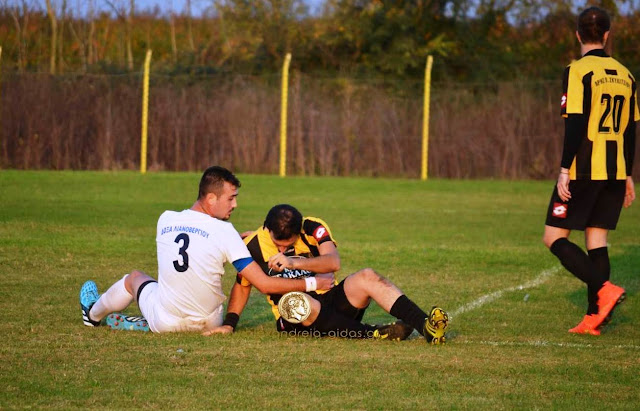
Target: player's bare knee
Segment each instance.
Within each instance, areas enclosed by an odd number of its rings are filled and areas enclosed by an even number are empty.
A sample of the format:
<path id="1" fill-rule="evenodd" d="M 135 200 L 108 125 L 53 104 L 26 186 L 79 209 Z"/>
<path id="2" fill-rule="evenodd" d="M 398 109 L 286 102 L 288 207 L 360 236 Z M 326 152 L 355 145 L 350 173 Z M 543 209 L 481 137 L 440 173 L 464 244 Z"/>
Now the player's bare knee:
<path id="1" fill-rule="evenodd" d="M 550 233 L 545 231 L 542 238 L 542 242 L 544 243 L 546 247 L 550 249 L 553 243 L 557 240 L 562 237 L 557 235 L 554 233 Z"/>
<path id="2" fill-rule="evenodd" d="M 375 281 L 381 278 L 379 274 L 375 272 L 376 271 L 371 268 L 365 268 L 353 274 L 361 281 L 368 282 Z"/>
<path id="3" fill-rule="evenodd" d="M 133 270 L 132 272 L 125 276 L 125 286 L 129 289 L 134 283 L 138 282 L 139 278 L 141 278 L 141 276 L 146 276 L 146 274 L 142 272 L 137 270 Z"/>
<path id="4" fill-rule="evenodd" d="M 141 271 L 137 270 L 133 270 L 132 272 L 125 276 L 125 287 L 130 294 L 135 295 L 137 294 L 138 287 L 143 283 L 150 280 L 155 280 L 149 276 L 145 273 Z"/>
<path id="5" fill-rule="evenodd" d="M 390 286 L 393 285 L 388 279 L 378 273 L 374 270 L 370 268 L 366 268 L 366 281 L 370 283 L 377 282 L 381 283 L 386 286 Z"/>

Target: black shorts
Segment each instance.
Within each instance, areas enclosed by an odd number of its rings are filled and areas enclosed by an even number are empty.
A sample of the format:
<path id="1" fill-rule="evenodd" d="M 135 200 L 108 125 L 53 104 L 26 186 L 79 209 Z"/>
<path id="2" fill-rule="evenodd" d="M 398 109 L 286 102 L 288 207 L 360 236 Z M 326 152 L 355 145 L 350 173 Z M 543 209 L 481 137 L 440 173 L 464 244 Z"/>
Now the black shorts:
<path id="1" fill-rule="evenodd" d="M 344 279 L 340 283 L 325 293 L 319 294 L 315 292 L 306 293 L 320 302 L 322 307 L 329 307 L 342 314 L 359 322 L 361 322 L 367 307 L 359 309 L 351 305 L 348 300 L 344 291 Z M 280 317 L 276 322 L 276 327 L 278 332 L 293 333 L 301 335 L 317 336 L 321 335 L 312 326 L 305 326 L 298 324 L 291 323 Z"/>
<path id="2" fill-rule="evenodd" d="M 572 180 L 569 184 L 569 189 L 572 197 L 566 204 L 559 198 L 556 185 L 553 191 L 547 212 L 546 225 L 572 230 L 583 230 L 588 227 L 593 227 L 614 230 L 618 221 L 623 203 L 626 189 L 626 180 L 605 180 L 601 181 L 583 180 Z"/>

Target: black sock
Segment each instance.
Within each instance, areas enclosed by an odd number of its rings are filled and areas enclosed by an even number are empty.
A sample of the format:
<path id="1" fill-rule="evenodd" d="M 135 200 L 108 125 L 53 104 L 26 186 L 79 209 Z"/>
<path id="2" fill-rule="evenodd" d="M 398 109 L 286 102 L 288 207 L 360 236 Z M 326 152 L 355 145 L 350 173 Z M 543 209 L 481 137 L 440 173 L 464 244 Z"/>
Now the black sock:
<path id="1" fill-rule="evenodd" d="M 563 266 L 575 276 L 587 284 L 589 290 L 588 295 L 589 308 L 587 314 L 593 314 L 593 309 L 597 314 L 597 292 L 602 286 L 605 281 L 603 273 L 602 275 L 597 267 L 583 250 L 575 244 L 571 242 L 566 238 L 560 238 L 551 245 L 550 250 L 553 254 L 557 256 Z M 595 294 L 590 290 L 596 290 Z"/>
<path id="2" fill-rule="evenodd" d="M 401 295 L 393 304 L 389 312 L 390 314 L 415 328 L 420 334 L 424 335 L 424 325 L 427 314 L 414 303 L 405 295 Z"/>
<path id="3" fill-rule="evenodd" d="M 610 277 L 610 262 L 608 254 L 608 247 L 603 247 L 597 248 L 587 251 L 590 259 L 605 281 L 608 281 Z M 587 314 L 597 314 L 598 310 L 597 302 L 598 298 L 597 294 L 600 289 L 588 285 L 589 301 L 589 308 Z"/>
<path id="4" fill-rule="evenodd" d="M 376 328 L 370 325 L 361 323 L 354 319 L 348 317 L 326 306 L 322 306 L 317 318 L 311 325 L 312 327 L 323 335 L 330 336 L 348 338 L 370 338 Z"/>
<path id="5" fill-rule="evenodd" d="M 604 280 L 607 281 L 610 279 L 610 262 L 608 253 L 608 249 L 605 245 L 605 247 L 596 248 L 588 251 L 589 258 L 596 267 L 600 273 L 604 276 Z"/>
<path id="6" fill-rule="evenodd" d="M 553 243 L 550 248 L 551 252 L 556 255 L 564 267 L 575 276 L 587 284 L 598 288 L 599 289 L 605 281 L 596 266 L 582 249 L 575 244 L 571 242 L 566 238 L 560 238 Z"/>

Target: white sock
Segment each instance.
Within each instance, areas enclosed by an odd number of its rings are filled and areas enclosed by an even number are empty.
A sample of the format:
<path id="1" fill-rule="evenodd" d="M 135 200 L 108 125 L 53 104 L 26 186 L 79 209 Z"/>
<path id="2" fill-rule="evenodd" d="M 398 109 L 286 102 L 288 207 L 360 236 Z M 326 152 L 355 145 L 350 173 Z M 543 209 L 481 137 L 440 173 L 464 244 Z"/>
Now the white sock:
<path id="1" fill-rule="evenodd" d="M 124 310 L 127 307 L 133 302 L 133 297 L 127 290 L 125 286 L 125 279 L 128 275 L 128 274 L 114 284 L 104 293 L 100 297 L 90 310 L 90 318 L 95 321 L 99 321 L 110 313 Z"/>

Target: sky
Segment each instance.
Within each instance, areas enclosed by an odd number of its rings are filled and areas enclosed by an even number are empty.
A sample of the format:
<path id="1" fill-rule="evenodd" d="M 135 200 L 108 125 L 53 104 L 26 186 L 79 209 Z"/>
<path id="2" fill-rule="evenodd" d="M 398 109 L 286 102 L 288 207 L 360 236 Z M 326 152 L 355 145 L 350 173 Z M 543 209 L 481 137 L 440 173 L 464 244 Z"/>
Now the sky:
<path id="1" fill-rule="evenodd" d="M 135 0 L 136 10 L 152 10 L 157 7 L 163 15 L 171 10 L 181 14 L 185 8 L 186 0 Z M 93 0 L 94 7 L 99 10 L 112 10 L 108 3 L 112 3 L 118 7 L 123 7 L 127 8 L 129 4 L 129 0 Z M 192 14 L 195 16 L 200 15 L 206 10 L 211 8 L 214 0 L 191 0 Z M 88 0 L 67 0 L 66 4 L 69 10 L 78 11 L 81 16 L 87 10 Z M 319 13 L 321 6 L 325 0 L 301 0 L 307 4 L 311 13 Z M 46 10 L 45 0 L 27 0 L 27 4 L 41 10 Z M 6 4 L 13 6 L 22 4 L 22 0 L 0 0 L 1 4 Z M 52 0 L 54 8 L 60 7 L 62 0 Z"/>
<path id="2" fill-rule="evenodd" d="M 153 9 L 156 5 L 163 12 L 167 11 L 172 7 L 177 12 L 184 10 L 186 1 L 184 0 L 136 0 L 136 8 L 145 9 Z M 213 2 L 212 0 L 191 0 L 192 12 L 195 15 L 200 15 L 204 9 L 210 7 Z M 319 11 L 319 8 L 323 2 L 323 0 L 303 0 L 309 7 L 312 13 Z M 99 3 L 104 0 L 97 0 L 96 3 Z M 73 3 L 73 0 L 69 1 Z"/>
<path id="3" fill-rule="evenodd" d="M 166 15 L 170 9 L 178 13 L 184 12 L 186 0 L 135 0 L 137 10 L 151 10 L 157 7 L 161 13 Z M 206 10 L 210 8 L 215 0 L 191 0 L 192 12 L 194 16 L 200 15 Z M 621 14 L 626 14 L 640 6 L 640 0 L 619 0 L 617 1 Z M 93 0 L 95 6 L 99 9 L 111 10 L 107 3 L 108 1 L 117 5 L 128 6 L 129 0 Z M 311 14 L 318 14 L 326 0 L 301 0 L 309 6 Z M 78 8 L 82 10 L 87 4 L 87 0 L 67 0 L 67 4 L 71 9 Z M 579 9 L 590 3 L 590 0 L 573 0 L 574 7 Z M 43 9 L 45 8 L 45 0 L 31 0 L 27 3 L 36 4 Z M 17 4 L 21 0 L 7 0 L 7 4 Z M 61 0 L 53 0 L 54 7 L 60 4 Z"/>

